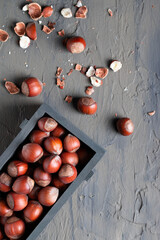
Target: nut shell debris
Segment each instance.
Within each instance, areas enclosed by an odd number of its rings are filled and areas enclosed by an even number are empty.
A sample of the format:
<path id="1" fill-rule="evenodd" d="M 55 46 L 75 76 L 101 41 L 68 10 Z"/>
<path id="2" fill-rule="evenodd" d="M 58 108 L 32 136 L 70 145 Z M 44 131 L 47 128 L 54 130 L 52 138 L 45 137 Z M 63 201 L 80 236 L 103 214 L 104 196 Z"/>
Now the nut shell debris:
<path id="1" fill-rule="evenodd" d="M 78 64 L 75 65 L 75 70 L 80 71 L 81 71 L 82 67 L 82 65 Z"/>
<path id="2" fill-rule="evenodd" d="M 94 88 L 92 86 L 88 86 L 85 91 L 86 94 L 88 95 L 92 95 L 94 92 Z"/>
<path id="3" fill-rule="evenodd" d="M 20 39 L 19 44 L 21 48 L 25 49 L 29 47 L 31 41 L 29 37 L 25 36 L 24 36 L 20 37 Z"/>
<path id="4" fill-rule="evenodd" d="M 61 11 L 61 15 L 65 18 L 71 18 L 73 16 L 72 13 L 71 9 L 69 8 L 63 8 Z"/>
<path id="5" fill-rule="evenodd" d="M 28 13 L 33 20 L 37 21 L 38 20 L 42 17 L 41 6 L 37 3 L 30 3 L 28 6 Z"/>
<path id="6" fill-rule="evenodd" d="M 36 40 L 37 38 L 36 26 L 34 22 L 30 22 L 32 23 L 28 23 L 26 29 L 26 33 L 28 37 L 32 40 Z"/>
<path id="7" fill-rule="evenodd" d="M 59 31 L 58 30 L 58 35 L 62 37 L 66 36 L 65 35 L 64 29 L 63 29 Z"/>
<path id="8" fill-rule="evenodd" d="M 73 71 L 73 69 L 70 69 L 70 70 L 67 74 L 69 77 Z"/>
<path id="9" fill-rule="evenodd" d="M 112 17 L 113 15 L 113 12 L 110 8 L 107 10 L 109 15 L 110 16 Z"/>
<path id="10" fill-rule="evenodd" d="M 95 72 L 95 68 L 92 66 L 90 66 L 86 73 L 87 78 L 88 77 L 90 77 L 94 76 Z"/>
<path id="11" fill-rule="evenodd" d="M 56 77 L 58 77 L 62 74 L 63 70 L 61 67 L 57 67 Z"/>
<path id="12" fill-rule="evenodd" d="M 104 79 L 108 74 L 108 69 L 106 68 L 96 68 L 95 75 L 97 77 Z"/>
<path id="13" fill-rule="evenodd" d="M 112 61 L 111 65 L 110 63 L 110 68 L 115 72 L 119 71 L 122 67 L 122 63 L 120 61 L 114 60 L 116 61 Z"/>
<path id="14" fill-rule="evenodd" d="M 53 13 L 53 8 L 51 6 L 48 6 L 44 7 L 44 8 L 42 12 L 42 16 L 45 18 L 50 17 Z"/>
<path id="15" fill-rule="evenodd" d="M 100 87 L 103 83 L 103 81 L 102 80 L 97 78 L 98 77 L 90 77 L 91 83 L 92 85 L 96 87 Z"/>
<path id="16" fill-rule="evenodd" d="M 21 91 L 20 90 L 13 82 L 7 81 L 5 83 L 5 87 L 8 91 L 9 93 L 13 95 L 13 94 L 17 94 Z"/>
<path id="17" fill-rule="evenodd" d="M 80 0 L 78 0 L 75 6 L 79 8 L 83 6 L 82 3 L 82 1 Z"/>
<path id="18" fill-rule="evenodd" d="M 6 42 L 8 40 L 9 36 L 9 34 L 5 31 L 1 29 L 0 30 L 0 41 L 2 42 Z"/>
<path id="19" fill-rule="evenodd" d="M 147 113 L 149 116 L 153 116 L 155 114 L 155 110 Z"/>
<path id="20" fill-rule="evenodd" d="M 26 28 L 24 23 L 22 22 L 17 22 L 15 27 L 14 28 L 15 33 L 19 36 L 24 36 L 26 31 Z"/>
<path id="21" fill-rule="evenodd" d="M 68 96 L 70 95 L 66 96 L 64 100 L 69 103 L 73 102 L 72 101 L 72 96 Z"/>
<path id="22" fill-rule="evenodd" d="M 87 14 L 88 10 L 86 6 L 82 6 L 80 7 L 79 7 L 77 11 L 75 16 L 76 18 L 80 18 L 83 19 L 87 17 Z"/>

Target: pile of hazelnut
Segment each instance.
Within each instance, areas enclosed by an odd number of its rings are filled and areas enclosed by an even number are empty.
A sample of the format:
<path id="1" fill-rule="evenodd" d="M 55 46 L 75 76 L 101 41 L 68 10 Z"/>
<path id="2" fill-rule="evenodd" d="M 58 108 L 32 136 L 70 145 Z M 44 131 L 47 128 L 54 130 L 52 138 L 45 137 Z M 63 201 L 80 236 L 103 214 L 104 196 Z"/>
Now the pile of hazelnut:
<path id="1" fill-rule="evenodd" d="M 49 208 L 46 210 L 47 207 L 51 207 L 57 200 L 58 196 L 66 189 L 68 185 L 76 179 L 77 173 L 76 165 L 81 164 L 84 160 L 88 161 L 88 154 L 79 139 L 71 134 L 51 117 L 46 116 L 39 119 L 37 125 L 38 127 L 33 129 L 29 136 L 29 141 L 22 146 L 21 147 L 16 154 L 17 158 L 11 158 L 0 175 L 0 192 L 2 197 L 0 199 L 0 240 L 5 238 L 6 235 L 10 239 L 18 239 L 25 235 L 25 230 L 29 224 L 40 219 Z"/>

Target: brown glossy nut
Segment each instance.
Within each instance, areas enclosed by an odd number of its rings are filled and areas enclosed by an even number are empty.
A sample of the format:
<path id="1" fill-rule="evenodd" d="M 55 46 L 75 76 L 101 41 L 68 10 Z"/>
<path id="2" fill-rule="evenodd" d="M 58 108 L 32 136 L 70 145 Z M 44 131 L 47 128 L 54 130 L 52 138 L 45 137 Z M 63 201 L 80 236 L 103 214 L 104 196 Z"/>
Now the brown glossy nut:
<path id="1" fill-rule="evenodd" d="M 50 132 L 54 130 L 57 126 L 59 124 L 52 118 L 48 117 L 44 117 L 40 119 L 39 118 L 38 125 L 38 126 L 41 131 Z"/>
<path id="2" fill-rule="evenodd" d="M 72 165 L 68 164 L 64 164 L 64 166 L 63 164 L 58 174 L 58 176 L 60 180 L 61 181 L 66 184 L 68 184 L 74 181 L 77 176 L 77 172 L 76 168 Z"/>
<path id="3" fill-rule="evenodd" d="M 22 159 L 27 162 L 31 162 L 32 163 L 38 161 L 43 155 L 43 150 L 41 146 L 39 144 L 35 143 L 28 143 L 24 145 L 22 149 Z"/>
<path id="4" fill-rule="evenodd" d="M 0 176 L 0 191 L 5 192 L 6 192 L 10 191 L 12 182 L 12 178 L 7 174 L 5 173 L 1 173 Z"/>
<path id="5" fill-rule="evenodd" d="M 80 145 L 80 143 L 79 139 L 71 134 L 68 134 L 64 139 L 63 145 L 64 143 L 64 149 L 68 152 L 75 152 L 79 149 Z"/>
<path id="6" fill-rule="evenodd" d="M 36 40 L 37 38 L 36 26 L 35 23 L 28 23 L 26 27 L 26 33 L 28 37 L 32 40 Z"/>
<path id="7" fill-rule="evenodd" d="M 61 182 L 59 178 L 57 177 L 59 176 L 55 176 L 52 178 L 52 182 L 53 186 L 54 186 L 60 190 L 64 190 L 67 186 L 65 183 Z"/>
<path id="8" fill-rule="evenodd" d="M 33 77 L 29 78 L 23 81 L 22 85 L 21 86 L 21 90 L 24 95 L 28 97 L 34 97 L 40 95 L 43 89 L 43 85 L 41 81 L 40 81 L 36 78 L 31 78 Z"/>
<path id="9" fill-rule="evenodd" d="M 62 126 L 58 125 L 51 133 L 51 136 L 57 137 L 61 137 L 64 136 L 65 132 L 66 132 L 64 128 Z"/>
<path id="10" fill-rule="evenodd" d="M 46 150 L 50 153 L 59 155 L 59 153 L 60 155 L 63 149 L 62 142 L 60 138 L 54 137 L 49 137 L 45 139 L 44 142 L 44 146 Z"/>
<path id="11" fill-rule="evenodd" d="M 83 97 L 79 99 L 78 102 L 77 107 L 79 111 L 85 114 L 91 115 L 96 113 L 97 109 L 97 103 L 90 97 Z"/>
<path id="12" fill-rule="evenodd" d="M 28 164 L 24 162 L 22 162 L 18 160 L 13 160 L 15 161 L 10 162 L 7 168 L 7 170 L 8 174 L 12 177 L 17 177 L 23 175 L 27 172 L 28 168 Z"/>
<path id="13" fill-rule="evenodd" d="M 51 173 L 55 173 L 60 169 L 62 162 L 61 158 L 59 157 L 61 156 L 56 155 L 52 155 L 48 157 L 43 160 L 43 168 L 46 172 Z"/>
<path id="14" fill-rule="evenodd" d="M 19 194 L 14 192 L 11 192 L 7 194 L 7 196 L 6 200 L 9 207 L 14 211 L 20 211 L 24 209 L 27 205 L 28 203 L 28 199 L 27 195 L 23 194 Z"/>
<path id="15" fill-rule="evenodd" d="M 45 132 L 40 130 L 33 130 L 31 134 L 30 135 L 30 140 L 32 143 L 36 143 L 41 144 L 45 138 L 50 136 L 50 133 L 49 132 Z"/>
<path id="16" fill-rule="evenodd" d="M 51 174 L 48 173 L 44 171 L 41 167 L 37 167 L 34 171 L 34 172 L 33 176 L 36 183 L 40 186 L 45 187 L 50 184 L 50 183 L 52 179 Z"/>
<path id="17" fill-rule="evenodd" d="M 38 198 L 38 192 L 40 191 L 41 187 L 37 185 L 35 185 L 31 192 L 28 194 L 29 198 L 33 200 L 37 200 Z"/>
<path id="18" fill-rule="evenodd" d="M 3 217 L 8 217 L 12 216 L 13 212 L 14 211 L 10 209 L 7 204 L 4 200 L 0 199 L 0 216 Z"/>
<path id="19" fill-rule="evenodd" d="M 52 206 L 56 201 L 58 197 L 59 193 L 59 189 L 58 189 L 55 187 L 48 186 L 46 187 L 41 189 L 39 193 L 38 194 L 38 199 L 41 204 L 45 206 Z"/>
<path id="20" fill-rule="evenodd" d="M 126 118 L 120 118 L 122 119 L 118 119 L 116 124 L 118 132 L 125 136 L 128 136 L 132 134 L 134 130 L 134 125 L 132 121 L 130 120 L 132 119 Z"/>
<path id="21" fill-rule="evenodd" d="M 12 217 L 11 217 L 8 219 L 7 220 L 4 226 L 4 229 L 5 233 L 9 239 L 18 239 L 24 234 L 25 230 L 25 225 L 23 221 L 21 219 L 14 216 Z"/>
<path id="22" fill-rule="evenodd" d="M 29 177 L 30 176 L 21 176 L 19 177 L 15 180 L 15 181 L 12 186 L 12 190 L 17 193 L 23 194 L 27 194 L 31 192 L 34 186 L 34 180 Z"/>
<path id="23" fill-rule="evenodd" d="M 61 157 L 63 165 L 64 164 L 66 164 L 67 163 L 72 165 L 75 166 L 78 164 L 79 159 L 78 158 L 78 154 L 74 152 L 73 153 L 67 152 L 62 152 Z"/>
<path id="24" fill-rule="evenodd" d="M 43 211 L 43 208 L 39 202 L 33 200 L 29 201 L 29 202 L 27 206 L 23 211 L 25 221 L 28 222 L 33 222 L 37 220 L 39 218 Z"/>
<path id="25" fill-rule="evenodd" d="M 74 54 L 75 53 L 79 53 L 83 52 L 86 46 L 86 44 L 85 40 L 81 37 L 77 36 L 78 37 L 73 37 L 68 39 L 66 45 L 66 46 L 68 50 L 69 51 Z"/>

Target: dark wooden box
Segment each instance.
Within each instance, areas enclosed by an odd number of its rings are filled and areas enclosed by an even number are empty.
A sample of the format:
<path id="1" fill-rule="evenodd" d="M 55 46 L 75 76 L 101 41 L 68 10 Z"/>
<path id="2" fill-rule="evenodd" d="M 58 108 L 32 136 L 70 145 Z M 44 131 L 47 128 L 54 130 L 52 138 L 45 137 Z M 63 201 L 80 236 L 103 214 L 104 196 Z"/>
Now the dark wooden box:
<path id="1" fill-rule="evenodd" d="M 55 215 L 63 205 L 74 192 L 77 188 L 84 180 L 88 180 L 93 174 L 92 170 L 97 163 L 105 153 L 105 150 L 93 141 L 86 135 L 65 118 L 55 111 L 49 106 L 45 104 L 42 104 L 37 111 L 33 115 L 30 120 L 25 119 L 20 126 L 21 130 L 19 133 L 8 147 L 0 157 L 0 170 L 4 169 L 8 162 L 26 139 L 30 133 L 35 127 L 39 119 L 44 116 L 49 116 L 53 118 L 66 129 L 71 133 L 77 137 L 78 137 L 81 142 L 85 145 L 92 154 L 91 158 L 87 162 L 84 167 L 79 170 L 78 175 L 74 182 L 71 183 L 67 188 L 59 197 L 56 203 L 52 207 L 47 209 L 39 221 L 30 225 L 27 228 L 25 236 L 21 239 L 35 240 L 42 231 Z"/>

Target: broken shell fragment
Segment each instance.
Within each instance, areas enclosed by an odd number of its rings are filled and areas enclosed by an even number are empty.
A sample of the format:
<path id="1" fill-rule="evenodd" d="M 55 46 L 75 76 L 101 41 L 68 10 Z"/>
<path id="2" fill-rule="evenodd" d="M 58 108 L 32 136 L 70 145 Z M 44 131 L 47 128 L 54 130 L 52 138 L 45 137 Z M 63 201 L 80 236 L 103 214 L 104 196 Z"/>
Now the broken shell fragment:
<path id="1" fill-rule="evenodd" d="M 42 15 L 45 19 L 46 18 L 51 16 L 53 12 L 53 8 L 51 6 L 47 6 L 43 9 L 42 14 Z"/>
<path id="2" fill-rule="evenodd" d="M 21 91 L 20 90 L 13 82 L 7 81 L 5 83 L 5 87 L 8 91 L 9 93 L 13 95 L 13 94 L 17 94 Z"/>
<path id="3" fill-rule="evenodd" d="M 76 13 L 75 17 L 78 18 L 82 18 L 83 19 L 87 17 L 87 14 L 88 10 L 86 6 L 82 6 L 80 7 L 79 7 Z"/>
<path id="4" fill-rule="evenodd" d="M 80 0 L 78 0 L 75 6 L 79 8 L 83 6 L 82 3 L 82 1 Z"/>
<path id="5" fill-rule="evenodd" d="M 8 40 L 9 36 L 9 34 L 5 31 L 1 29 L 0 30 L 0 41 L 2 42 L 6 42 Z"/>
<path id="6" fill-rule="evenodd" d="M 95 72 L 96 77 L 99 77 L 103 79 L 108 75 L 108 69 L 106 68 L 97 68 Z"/>
<path id="7" fill-rule="evenodd" d="M 26 32 L 29 38 L 33 40 L 36 40 L 37 38 L 36 27 L 35 23 L 31 22 L 33 23 L 28 23 L 26 28 Z"/>
<path id="8" fill-rule="evenodd" d="M 28 11 L 29 9 L 29 4 L 27 4 L 23 6 L 22 11 Z"/>
<path id="9" fill-rule="evenodd" d="M 94 88 L 92 86 L 88 86 L 85 91 L 86 94 L 88 95 L 92 95 L 94 92 Z"/>
<path id="10" fill-rule="evenodd" d="M 110 63 L 110 68 L 115 72 L 119 71 L 122 67 L 122 63 L 120 61 L 114 60 L 116 61 L 112 61 L 111 65 Z"/>
<path id="11" fill-rule="evenodd" d="M 153 116 L 155 114 L 155 110 L 151 112 L 146 113 L 150 116 Z"/>
<path id="12" fill-rule="evenodd" d="M 61 67 L 57 67 L 56 77 L 58 77 L 62 74 L 63 70 Z"/>
<path id="13" fill-rule="evenodd" d="M 65 35 L 64 29 L 63 29 L 59 31 L 58 30 L 58 35 L 62 37 L 66 36 Z"/>
<path id="14" fill-rule="evenodd" d="M 24 36 L 20 37 L 20 39 L 19 44 L 21 48 L 25 49 L 29 47 L 31 41 L 29 37 L 25 36 Z"/>
<path id="15" fill-rule="evenodd" d="M 80 71 L 81 71 L 82 67 L 82 65 L 78 64 L 75 65 L 75 70 Z"/>
<path id="16" fill-rule="evenodd" d="M 66 96 L 64 100 L 69 103 L 73 102 L 72 101 L 72 96 L 68 96 L 70 95 Z"/>
<path id="17" fill-rule="evenodd" d="M 88 77 L 90 77 L 94 76 L 95 72 L 95 70 L 93 66 L 90 66 L 86 73 L 87 78 Z"/>
<path id="18" fill-rule="evenodd" d="M 61 15 L 65 18 L 71 18 L 72 16 L 72 12 L 70 8 L 63 8 L 61 11 Z"/>
<path id="19" fill-rule="evenodd" d="M 32 19 L 36 21 L 40 19 L 42 17 L 41 6 L 37 3 L 30 3 L 28 6 L 28 13 Z"/>
<path id="20" fill-rule="evenodd" d="M 70 71 L 66 74 L 69 76 L 72 74 L 73 70 L 74 69 L 70 69 Z"/>
<path id="21" fill-rule="evenodd" d="M 46 34 L 50 34 L 54 29 L 55 28 L 51 29 L 45 25 L 44 24 L 42 31 L 46 33 Z"/>
<path id="22" fill-rule="evenodd" d="M 14 27 L 14 29 L 15 33 L 19 36 L 24 36 L 25 34 L 26 28 L 24 23 L 23 22 L 19 22 L 15 24 L 17 25 Z"/>
<path id="23" fill-rule="evenodd" d="M 109 16 L 111 16 L 112 18 L 113 14 L 113 13 L 111 9 L 106 10 L 108 11 Z"/>
<path id="24" fill-rule="evenodd" d="M 92 85 L 96 87 L 100 87 L 103 83 L 104 82 L 96 77 L 90 77 L 91 83 Z"/>

